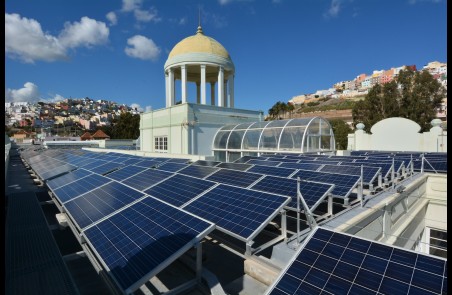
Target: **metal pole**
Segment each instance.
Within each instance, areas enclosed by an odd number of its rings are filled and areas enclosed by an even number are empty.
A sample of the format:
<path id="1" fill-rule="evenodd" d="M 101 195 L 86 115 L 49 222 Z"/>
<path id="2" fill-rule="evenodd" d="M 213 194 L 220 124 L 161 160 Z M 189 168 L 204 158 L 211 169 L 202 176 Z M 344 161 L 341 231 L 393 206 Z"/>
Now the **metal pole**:
<path id="1" fill-rule="evenodd" d="M 421 162 L 422 160 L 421 165 L 421 173 L 425 172 L 424 171 L 424 154 L 422 154 L 422 157 L 421 160 L 422 158 Z"/>
<path id="2" fill-rule="evenodd" d="M 363 164 L 361 165 L 361 169 L 360 173 L 361 171 L 360 182 L 360 200 L 361 206 L 362 208 L 364 204 L 363 201 Z"/>
<path id="3" fill-rule="evenodd" d="M 297 193 L 296 197 L 297 201 L 297 247 L 300 243 L 300 200 L 299 196 L 300 186 L 300 177 L 297 177 Z"/>
<path id="4" fill-rule="evenodd" d="M 394 174 L 395 170 L 394 172 L 395 168 L 394 170 L 395 164 L 394 157 L 393 157 L 392 161 L 391 174 L 392 188 L 394 191 L 395 185 L 395 172 Z"/>

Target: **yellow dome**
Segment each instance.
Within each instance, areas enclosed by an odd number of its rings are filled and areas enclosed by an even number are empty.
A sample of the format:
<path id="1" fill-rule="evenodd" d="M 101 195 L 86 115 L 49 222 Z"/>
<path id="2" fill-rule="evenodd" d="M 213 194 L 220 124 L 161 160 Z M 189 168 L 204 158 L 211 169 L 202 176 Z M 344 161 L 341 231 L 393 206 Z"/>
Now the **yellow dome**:
<path id="1" fill-rule="evenodd" d="M 168 59 L 179 55 L 190 53 L 206 53 L 216 55 L 228 59 L 230 59 L 229 53 L 227 51 L 221 44 L 212 38 L 204 35 L 201 27 L 199 26 L 196 34 L 188 37 L 176 44 L 169 54 Z"/>

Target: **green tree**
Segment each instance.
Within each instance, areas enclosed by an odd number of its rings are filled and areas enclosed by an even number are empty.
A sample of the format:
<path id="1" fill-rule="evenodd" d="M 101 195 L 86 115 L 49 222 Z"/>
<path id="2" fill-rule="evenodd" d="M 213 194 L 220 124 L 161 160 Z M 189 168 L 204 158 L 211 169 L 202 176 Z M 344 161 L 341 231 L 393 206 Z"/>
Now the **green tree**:
<path id="1" fill-rule="evenodd" d="M 328 120 L 332 127 L 335 138 L 336 145 L 336 149 L 339 150 L 344 150 L 347 148 L 348 140 L 348 134 L 349 134 L 353 132 L 351 127 L 344 121 L 340 119 L 330 119 Z"/>
<path id="2" fill-rule="evenodd" d="M 427 71 L 414 71 L 408 68 L 399 72 L 398 77 L 394 80 L 383 85 L 377 84 L 370 89 L 364 100 L 357 102 L 352 110 L 353 121 L 355 125 L 360 122 L 364 123 L 366 132 L 369 132 L 372 125 L 383 119 L 393 117 L 403 117 L 417 122 L 421 127 L 422 132 L 430 129 L 430 121 L 436 117 L 436 110 L 440 105 L 442 100 L 447 94 L 443 86 Z"/>
<path id="3" fill-rule="evenodd" d="M 106 133 L 113 139 L 136 139 L 139 137 L 140 133 L 139 127 L 140 123 L 140 115 L 138 114 L 134 115 L 128 112 L 124 112 L 120 116 L 114 124 L 111 129 L 111 134 Z"/>

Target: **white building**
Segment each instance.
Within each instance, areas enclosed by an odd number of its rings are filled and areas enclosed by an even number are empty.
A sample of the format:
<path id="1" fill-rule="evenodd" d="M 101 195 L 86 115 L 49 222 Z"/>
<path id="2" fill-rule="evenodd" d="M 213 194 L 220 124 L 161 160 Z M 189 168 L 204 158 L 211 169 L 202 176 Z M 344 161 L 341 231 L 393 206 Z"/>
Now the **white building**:
<path id="1" fill-rule="evenodd" d="M 259 121 L 263 121 L 263 112 L 258 111 L 238 109 L 234 108 L 234 78 L 235 68 L 229 53 L 220 43 L 204 34 L 201 27 L 198 27 L 196 34 L 188 37 L 177 43 L 171 51 L 165 64 L 166 108 L 152 111 L 141 114 L 140 129 L 140 146 L 142 151 L 212 156 L 212 139 L 219 128 L 227 124 L 234 124 Z M 196 98 L 188 97 L 188 83 L 196 83 Z M 180 80 L 180 91 L 176 91 L 176 80 Z M 180 94 L 180 103 L 176 103 L 176 95 Z M 206 95 L 208 86 L 210 87 L 210 96 Z"/>

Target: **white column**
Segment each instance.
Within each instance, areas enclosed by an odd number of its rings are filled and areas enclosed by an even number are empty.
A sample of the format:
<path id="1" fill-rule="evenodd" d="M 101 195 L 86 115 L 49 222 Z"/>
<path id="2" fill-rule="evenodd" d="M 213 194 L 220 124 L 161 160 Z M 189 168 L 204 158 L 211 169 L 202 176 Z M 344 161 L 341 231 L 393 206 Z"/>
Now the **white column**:
<path id="1" fill-rule="evenodd" d="M 214 81 L 210 83 L 211 85 L 211 105 L 213 105 L 214 107 L 215 103 L 215 83 Z"/>
<path id="2" fill-rule="evenodd" d="M 196 82 L 197 96 L 197 104 L 200 104 L 200 82 Z"/>
<path id="3" fill-rule="evenodd" d="M 206 104 L 206 65 L 201 65 L 201 104 Z"/>
<path id="4" fill-rule="evenodd" d="M 229 106 L 230 108 L 234 108 L 234 76 L 232 73 L 229 78 Z"/>
<path id="5" fill-rule="evenodd" d="M 223 67 L 220 66 L 219 68 L 218 81 L 218 106 L 222 107 L 224 102 L 224 71 Z"/>
<path id="6" fill-rule="evenodd" d="M 187 74 L 186 67 L 187 66 L 183 65 L 181 67 L 181 97 L 182 103 L 186 103 L 187 101 Z"/>
<path id="7" fill-rule="evenodd" d="M 175 103 L 174 92 L 175 94 L 174 87 L 175 86 L 174 79 L 174 74 L 173 69 L 170 68 L 169 70 L 168 81 L 169 101 L 169 106 L 173 106 Z"/>
<path id="8" fill-rule="evenodd" d="M 224 85 L 223 89 L 224 93 L 223 98 L 223 105 L 224 107 L 228 107 L 227 92 L 227 80 L 228 82 L 227 78 L 225 81 L 224 79 Z"/>
<path id="9" fill-rule="evenodd" d="M 168 72 L 165 71 L 165 89 L 166 103 L 166 107 L 169 107 L 170 105 L 169 87 L 169 81 Z"/>

